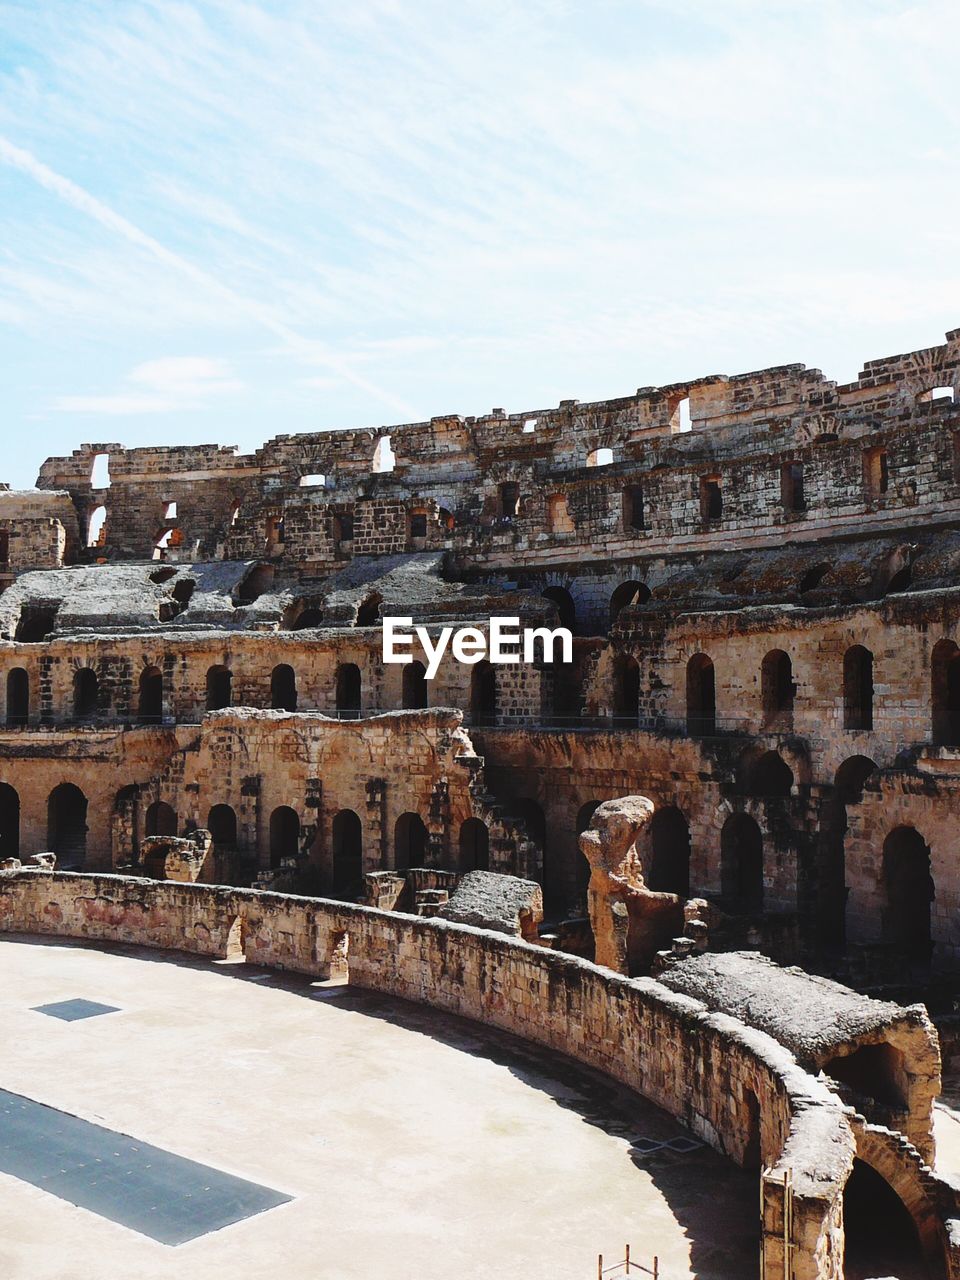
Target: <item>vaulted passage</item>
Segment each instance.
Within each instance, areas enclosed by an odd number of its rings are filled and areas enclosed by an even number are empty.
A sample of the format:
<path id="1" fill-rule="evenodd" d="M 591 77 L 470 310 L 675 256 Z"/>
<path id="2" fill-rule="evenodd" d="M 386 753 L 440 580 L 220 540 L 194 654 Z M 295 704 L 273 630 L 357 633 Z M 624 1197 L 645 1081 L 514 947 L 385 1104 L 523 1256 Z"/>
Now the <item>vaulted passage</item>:
<path id="1" fill-rule="evenodd" d="M 212 807 L 209 812 L 207 826 L 213 840 L 216 853 L 226 853 L 236 850 L 238 841 L 237 834 L 237 819 L 235 811 L 230 805 L 220 804 Z"/>
<path id="2" fill-rule="evenodd" d="M 274 668 L 271 674 L 271 708 L 294 712 L 297 708 L 297 695 L 296 678 L 293 668 L 287 664 L 280 664 Z"/>
<path id="3" fill-rule="evenodd" d="M 87 798 L 75 784 L 64 783 L 54 789 L 48 798 L 48 845 L 50 850 L 57 854 L 58 869 L 82 869 L 86 858 L 87 824 Z"/>
<path id="4" fill-rule="evenodd" d="M 230 706 L 232 701 L 232 674 L 229 668 L 224 665 L 215 665 L 208 669 L 206 680 L 206 710 L 211 711 L 224 709 Z"/>
<path id="5" fill-rule="evenodd" d="M 285 859 L 296 858 L 299 852 L 300 832 L 300 820 L 295 810 L 287 806 L 281 806 L 274 810 L 270 819 L 270 867 L 279 868 Z"/>
<path id="6" fill-rule="evenodd" d="M 681 811 L 674 807 L 667 807 L 656 811 L 651 822 L 650 834 L 652 851 L 648 887 L 653 891 L 673 893 L 685 898 L 689 897 L 690 885 L 690 835 L 688 823 Z"/>
<path id="7" fill-rule="evenodd" d="M 145 833 L 148 837 L 155 836 L 177 836 L 177 815 L 169 804 L 159 801 L 151 804 L 146 811 L 145 820 Z"/>
<path id="8" fill-rule="evenodd" d="M 468 818 L 460 827 L 458 869 L 461 874 L 475 870 L 489 870 L 489 830 L 484 822 L 476 818 Z"/>
<path id="9" fill-rule="evenodd" d="M 422 709 L 428 706 L 428 685 L 424 664 L 416 659 L 403 667 L 402 682 L 402 705 L 404 709 Z"/>
<path id="10" fill-rule="evenodd" d="M 6 722 L 9 727 L 21 727 L 27 725 L 29 721 L 29 677 L 27 671 L 22 668 L 14 668 L 8 673 L 6 687 Z"/>
<path id="11" fill-rule="evenodd" d="M 693 736 L 711 735 L 716 732 L 716 706 L 715 673 L 713 661 L 707 654 L 697 653 L 689 659 L 686 672 L 686 711 L 688 732 Z"/>
<path id="12" fill-rule="evenodd" d="M 163 717 L 163 684 L 162 675 L 159 669 L 155 667 L 147 667 L 142 672 L 139 683 L 138 716 L 141 721 L 149 723 L 159 723 Z"/>
<path id="13" fill-rule="evenodd" d="M 96 674 L 91 668 L 82 668 L 75 673 L 73 684 L 73 714 L 78 719 L 89 719 L 95 717 L 98 707 L 99 685 Z"/>
<path id="14" fill-rule="evenodd" d="M 395 825 L 394 836 L 394 865 L 397 870 L 405 870 L 416 867 L 421 867 L 425 864 L 428 838 L 428 832 L 421 818 L 416 813 L 408 812 L 400 815 Z"/>
<path id="15" fill-rule="evenodd" d="M 896 1277 L 900 1280 L 927 1280 L 928 1274 L 915 1224 L 905 1205 L 887 1181 L 869 1165 L 857 1158 L 844 1191 L 843 1208 L 845 1241 L 844 1274 L 854 1280 L 861 1277 Z"/>
<path id="16" fill-rule="evenodd" d="M 362 825 L 359 817 L 353 810 L 342 810 L 334 816 L 332 832 L 333 842 L 333 896 L 346 900 L 354 900 L 360 897 L 363 891 L 363 852 Z"/>
<path id="17" fill-rule="evenodd" d="M 757 823 L 748 814 L 735 814 L 727 819 L 721 833 L 721 890 L 724 900 L 732 910 L 751 913 L 763 910 L 763 836 Z"/>
<path id="18" fill-rule="evenodd" d="M 361 675 L 359 667 L 351 662 L 338 666 L 336 677 L 336 708 L 342 719 L 352 719 L 359 718 L 361 710 Z"/>
<path id="19" fill-rule="evenodd" d="M 885 939 L 895 945 L 911 960 L 922 963 L 929 962 L 931 955 L 931 909 L 936 893 L 931 871 L 930 850 L 920 833 L 912 827 L 903 826 L 895 829 L 887 836 L 883 848 L 883 875 L 886 900 L 883 919 Z"/>
<path id="20" fill-rule="evenodd" d="M 18 856 L 20 851 L 20 802 L 18 792 L 7 783 L 0 783 L 0 859 Z"/>

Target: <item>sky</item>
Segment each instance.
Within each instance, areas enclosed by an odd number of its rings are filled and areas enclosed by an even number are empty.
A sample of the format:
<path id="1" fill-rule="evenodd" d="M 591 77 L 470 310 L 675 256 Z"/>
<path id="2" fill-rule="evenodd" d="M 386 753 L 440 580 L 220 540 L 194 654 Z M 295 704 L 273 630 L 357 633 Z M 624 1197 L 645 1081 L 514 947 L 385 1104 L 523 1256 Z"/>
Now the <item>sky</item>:
<path id="1" fill-rule="evenodd" d="M 400 423 L 451 413 L 518 412 L 632 393 L 638 387 L 800 361 L 848 382 L 868 359 L 935 344 L 960 323 L 960 75 L 960 4 L 941 0 L 413 0 L 0 0 L 0 482 L 32 486 L 41 460 L 90 442 L 144 445 L 214 442 L 250 450 L 277 434 Z"/>

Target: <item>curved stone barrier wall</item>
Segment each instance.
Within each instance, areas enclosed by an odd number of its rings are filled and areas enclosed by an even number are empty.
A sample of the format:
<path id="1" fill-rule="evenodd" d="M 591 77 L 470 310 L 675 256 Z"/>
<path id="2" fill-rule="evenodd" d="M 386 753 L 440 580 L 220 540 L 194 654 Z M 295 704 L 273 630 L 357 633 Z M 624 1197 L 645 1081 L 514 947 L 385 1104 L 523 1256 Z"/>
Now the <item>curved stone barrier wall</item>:
<path id="1" fill-rule="evenodd" d="M 483 1022 L 550 1047 L 602 1071 L 659 1105 L 715 1148 L 741 1164 L 764 1163 L 764 1257 L 767 1277 L 783 1275 L 783 1173 L 790 1170 L 793 1189 L 792 1228 L 793 1280 L 839 1280 L 843 1273 L 842 1193 L 855 1153 L 855 1139 L 845 1110 L 833 1092 L 798 1067 L 792 1055 L 768 1036 L 646 978 L 630 979 L 573 956 L 466 926 L 322 900 L 191 883 L 160 882 L 110 875 L 17 871 L 0 876 L 0 930 L 137 944 L 219 957 L 243 952 L 249 962 L 324 978 L 347 965 L 351 982 Z"/>

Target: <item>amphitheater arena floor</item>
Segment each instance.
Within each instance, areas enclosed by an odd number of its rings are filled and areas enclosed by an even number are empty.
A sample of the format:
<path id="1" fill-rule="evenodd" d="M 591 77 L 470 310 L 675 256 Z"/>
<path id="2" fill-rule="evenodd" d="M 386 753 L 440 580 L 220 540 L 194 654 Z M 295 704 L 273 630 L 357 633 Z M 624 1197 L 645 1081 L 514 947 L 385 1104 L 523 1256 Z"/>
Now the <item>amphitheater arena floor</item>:
<path id="1" fill-rule="evenodd" d="M 0 939 L 1 1089 L 291 1196 L 290 1201 L 172 1248 L 6 1173 L 0 1174 L 0 1275 L 10 1280 L 223 1280 L 224 1275 L 302 1280 L 495 1280 L 593 1280 L 600 1251 L 613 1261 L 627 1240 L 641 1262 L 659 1255 L 662 1280 L 735 1280 L 756 1275 L 757 1180 L 702 1146 L 688 1152 L 658 1145 L 686 1136 L 671 1118 L 589 1070 L 501 1033 L 378 994 L 237 965 L 155 951 L 9 936 Z M 117 1007 L 119 1011 L 69 1023 L 35 1011 L 36 1006 L 79 998 Z"/>

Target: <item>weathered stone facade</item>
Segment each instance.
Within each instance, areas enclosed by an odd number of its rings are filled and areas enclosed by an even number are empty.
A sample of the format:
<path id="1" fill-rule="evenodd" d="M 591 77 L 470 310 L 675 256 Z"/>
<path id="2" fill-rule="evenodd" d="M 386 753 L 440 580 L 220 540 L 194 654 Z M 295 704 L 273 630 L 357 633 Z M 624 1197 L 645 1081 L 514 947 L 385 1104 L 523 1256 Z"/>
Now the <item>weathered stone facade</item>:
<path id="1" fill-rule="evenodd" d="M 9 868 L 53 850 L 61 868 L 123 872 L 317 895 L 436 917 L 467 872 L 501 872 L 541 886 L 544 914 L 537 974 L 589 975 L 615 1022 L 632 974 L 673 973 L 684 955 L 753 949 L 866 988 L 886 981 L 911 998 L 960 970 L 960 405 L 960 329 L 936 347 L 868 363 L 857 381 L 841 386 L 800 365 L 651 389 L 611 401 L 371 429 L 279 436 L 248 456 L 218 445 L 132 449 L 96 443 L 42 464 L 37 491 L 0 491 L 0 856 Z M 486 627 L 494 614 L 574 631 L 572 662 L 467 666 L 446 653 L 433 682 L 422 678 L 427 656 L 415 643 L 411 667 L 383 664 L 381 617 L 409 616 L 435 639 L 443 626 Z M 919 1107 L 907 1088 L 888 1129 L 838 1110 L 843 1158 L 825 1175 L 833 1188 L 801 1229 L 815 1275 L 839 1275 L 840 1193 L 853 1152 L 914 1177 L 912 1203 L 930 1200 Z M 765 1159 L 795 1170 L 815 1162 L 788 1119 L 781 1087 L 761 1085 Z M 396 979 L 420 999 L 437 939 L 470 938 L 401 914 L 379 925 L 397 948 L 424 949 L 422 968 Z M 715 1070 L 755 1034 L 740 1011 L 732 1041 L 711 1041 Z M 509 927 L 532 938 L 541 906 L 528 885 Z M 630 840 L 603 847 L 624 796 L 634 804 Z M 716 1100 L 701 1099 L 695 1124 L 712 1124 L 735 1159 L 744 1155 L 714 1113 Z M 326 966 L 307 930 L 296 944 L 296 967 Z M 498 920 L 506 907 L 465 896 L 467 913 Z M 622 971 L 617 983 L 577 964 L 573 952 Z M 926 1239 L 931 1254 L 948 1214 L 938 1200 Z M 220 953 L 220 923 L 195 922 L 212 933 L 197 949 Z M 832 1127 L 836 1096 L 803 1124 Z M 21 905 L 45 886 L 69 882 L 23 878 Z M 674 1109 L 655 1073 L 641 1090 Z M 504 938 L 483 964 L 515 963 Z M 255 909 L 236 909 L 249 943 Z M 777 1212 L 772 1190 L 765 1207 L 772 1240 Z M 165 883 L 150 903 L 180 901 Z M 272 942 L 250 953 L 279 964 Z"/>

